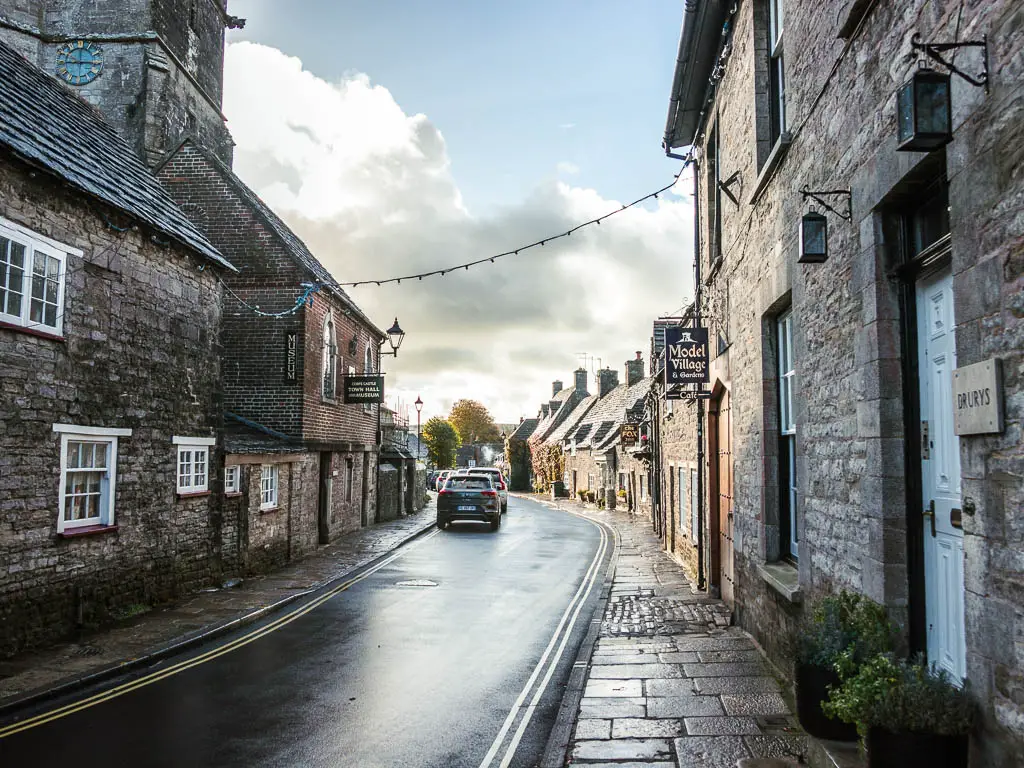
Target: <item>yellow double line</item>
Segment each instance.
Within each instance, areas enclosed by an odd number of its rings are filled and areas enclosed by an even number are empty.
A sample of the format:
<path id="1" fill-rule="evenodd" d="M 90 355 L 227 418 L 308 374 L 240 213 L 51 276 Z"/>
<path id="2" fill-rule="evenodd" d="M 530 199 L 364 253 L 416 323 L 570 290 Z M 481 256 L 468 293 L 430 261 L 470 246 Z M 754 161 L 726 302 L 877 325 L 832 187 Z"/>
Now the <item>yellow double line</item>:
<path id="1" fill-rule="evenodd" d="M 10 725 L 0 729 L 0 739 L 53 721 L 108 701 L 210 661 L 255 641 L 283 627 L 308 613 L 342 592 L 373 574 L 408 552 L 409 548 L 404 548 L 359 575 L 337 585 L 318 597 L 264 626 L 223 645 L 191 658 L 89 697 Z M 424 541 L 436 535 L 437 529 L 419 541 Z"/>

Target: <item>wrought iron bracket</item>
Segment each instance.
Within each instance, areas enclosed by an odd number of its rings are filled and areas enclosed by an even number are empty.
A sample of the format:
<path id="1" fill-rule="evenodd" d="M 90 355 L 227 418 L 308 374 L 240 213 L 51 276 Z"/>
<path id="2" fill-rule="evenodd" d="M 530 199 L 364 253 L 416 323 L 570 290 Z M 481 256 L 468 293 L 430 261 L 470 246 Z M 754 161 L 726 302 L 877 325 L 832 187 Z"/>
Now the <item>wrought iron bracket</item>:
<path id="1" fill-rule="evenodd" d="M 823 191 L 810 191 L 806 185 L 801 190 L 801 194 L 804 199 L 810 198 L 825 208 L 848 222 L 852 222 L 852 191 L 848 189 L 831 190 Z M 821 196 L 846 196 L 846 209 L 845 213 L 837 209 L 824 200 Z"/>
<path id="2" fill-rule="evenodd" d="M 922 42 L 919 33 L 914 33 L 911 39 L 913 49 L 923 52 L 927 57 L 941 64 L 950 71 L 976 87 L 984 87 L 986 92 L 989 93 L 989 79 L 987 35 L 983 35 L 981 40 L 932 42 Z M 982 48 L 982 72 L 974 77 L 959 68 L 951 61 L 947 61 L 941 54 L 946 51 L 959 49 L 966 47 Z"/>
<path id="3" fill-rule="evenodd" d="M 737 170 L 726 179 L 717 182 L 719 188 L 735 205 L 739 206 L 739 201 L 729 188 L 740 179 L 740 171 Z"/>

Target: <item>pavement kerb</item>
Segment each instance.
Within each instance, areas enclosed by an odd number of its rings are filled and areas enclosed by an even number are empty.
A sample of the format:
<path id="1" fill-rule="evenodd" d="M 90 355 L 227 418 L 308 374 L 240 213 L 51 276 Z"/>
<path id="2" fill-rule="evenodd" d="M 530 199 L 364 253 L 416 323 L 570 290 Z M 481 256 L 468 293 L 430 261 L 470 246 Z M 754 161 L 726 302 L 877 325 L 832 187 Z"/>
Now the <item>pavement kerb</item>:
<path id="1" fill-rule="evenodd" d="M 339 583 L 358 571 L 365 569 L 434 528 L 436 523 L 432 515 L 429 521 L 399 541 L 391 549 L 381 553 L 371 560 L 361 563 L 316 584 L 310 588 L 211 627 L 205 627 L 186 634 L 137 657 L 119 662 L 92 672 L 70 678 L 55 685 L 29 692 L 0 704 L 0 719 L 9 716 L 19 710 L 59 697 L 151 665 L 260 620 L 280 610 L 293 603 Z"/>
<path id="2" fill-rule="evenodd" d="M 543 753 L 537 768 L 563 768 L 585 686 L 594 650 L 611 591 L 619 553 L 619 534 L 615 527 L 602 521 L 587 518 L 611 531 L 613 548 L 599 596 L 589 622 L 588 629 L 575 658 L 557 714 Z M 510 494 L 517 497 L 530 499 L 558 509 L 558 504 L 526 494 Z"/>

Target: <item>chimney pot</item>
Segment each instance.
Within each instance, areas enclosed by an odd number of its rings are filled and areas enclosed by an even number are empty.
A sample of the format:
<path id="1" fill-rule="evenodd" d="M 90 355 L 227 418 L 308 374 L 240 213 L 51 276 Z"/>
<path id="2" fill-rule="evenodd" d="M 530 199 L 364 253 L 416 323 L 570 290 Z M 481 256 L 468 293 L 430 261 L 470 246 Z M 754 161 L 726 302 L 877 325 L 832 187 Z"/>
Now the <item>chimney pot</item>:
<path id="1" fill-rule="evenodd" d="M 643 379 L 644 373 L 644 368 L 641 353 L 637 352 L 636 359 L 627 361 L 625 365 L 626 381 L 627 385 L 631 386 Z"/>

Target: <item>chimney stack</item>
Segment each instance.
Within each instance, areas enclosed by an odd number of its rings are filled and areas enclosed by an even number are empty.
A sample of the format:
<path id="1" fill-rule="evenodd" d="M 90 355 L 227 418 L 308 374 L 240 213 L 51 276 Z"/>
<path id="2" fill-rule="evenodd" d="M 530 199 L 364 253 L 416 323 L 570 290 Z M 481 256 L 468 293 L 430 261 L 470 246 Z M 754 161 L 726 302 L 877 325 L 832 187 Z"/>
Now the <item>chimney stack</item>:
<path id="1" fill-rule="evenodd" d="M 585 368 L 579 368 L 574 372 L 575 382 L 575 387 L 576 391 L 582 394 L 587 394 L 587 372 Z"/>
<path id="2" fill-rule="evenodd" d="M 547 417 L 549 414 L 550 406 L 546 403 L 541 405 L 540 410 L 540 416 L 542 419 Z"/>
<path id="3" fill-rule="evenodd" d="M 641 352 L 637 350 L 635 359 L 626 362 L 626 385 L 632 386 L 642 380 L 644 376 L 644 370 L 642 356 Z"/>
<path id="4" fill-rule="evenodd" d="M 597 375 L 598 381 L 598 394 L 599 398 L 603 398 L 618 385 L 618 372 L 606 367 L 605 369 L 599 370 Z"/>
<path id="5" fill-rule="evenodd" d="M 559 380 L 555 380 L 552 385 L 552 397 L 557 396 L 559 392 L 563 389 L 563 382 Z"/>

